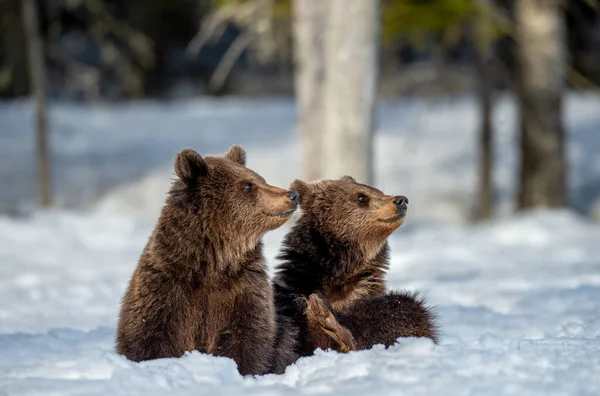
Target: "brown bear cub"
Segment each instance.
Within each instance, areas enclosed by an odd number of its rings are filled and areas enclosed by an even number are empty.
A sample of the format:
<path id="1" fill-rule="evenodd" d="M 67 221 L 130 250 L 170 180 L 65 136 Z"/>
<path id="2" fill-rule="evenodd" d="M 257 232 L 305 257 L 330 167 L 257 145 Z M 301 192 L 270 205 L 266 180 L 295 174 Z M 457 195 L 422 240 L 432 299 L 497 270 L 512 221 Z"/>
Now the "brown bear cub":
<path id="1" fill-rule="evenodd" d="M 277 268 L 274 282 L 274 294 L 279 324 L 278 339 L 283 339 L 286 332 L 297 335 L 296 357 L 311 355 L 316 347 L 340 350 L 371 348 L 375 344 L 393 345 L 398 337 L 427 337 L 437 342 L 437 329 L 432 311 L 417 294 L 404 292 L 387 292 L 384 276 L 389 264 L 389 250 L 387 238 L 403 224 L 407 211 L 408 199 L 402 196 L 389 196 L 374 188 L 357 182 L 347 175 L 339 180 L 331 180 L 308 183 L 296 179 L 291 188 L 299 192 L 302 214 L 284 240 L 279 259 L 283 261 Z M 333 315 L 330 321 L 350 331 L 352 340 L 348 342 L 339 338 L 345 332 L 338 330 L 336 336 L 331 336 L 327 323 L 315 319 L 315 312 L 323 312 L 322 316 Z M 322 330 L 332 337 L 318 338 L 308 336 L 315 323 L 322 323 Z"/>
<path id="2" fill-rule="evenodd" d="M 273 365 L 276 324 L 272 292 L 263 256 L 261 237 L 267 232 L 282 226 L 291 216 L 299 205 L 297 192 L 271 186 L 258 174 L 245 167 L 245 152 L 240 146 L 233 146 L 224 157 L 203 157 L 193 150 L 185 149 L 177 154 L 174 166 L 177 177 L 171 187 L 156 226 L 143 252 L 123 298 L 116 338 L 116 351 L 134 361 L 183 356 L 184 352 L 195 350 L 214 355 L 232 358 L 237 364 L 241 375 L 267 373 Z"/>

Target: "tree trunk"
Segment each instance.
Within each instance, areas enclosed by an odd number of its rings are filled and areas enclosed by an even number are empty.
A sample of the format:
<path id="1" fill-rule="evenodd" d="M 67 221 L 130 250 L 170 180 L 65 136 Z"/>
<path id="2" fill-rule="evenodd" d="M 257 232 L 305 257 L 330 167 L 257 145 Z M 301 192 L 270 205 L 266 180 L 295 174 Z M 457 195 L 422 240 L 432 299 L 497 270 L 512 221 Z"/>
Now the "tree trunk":
<path id="1" fill-rule="evenodd" d="M 36 127 L 36 141 L 37 145 L 36 150 L 38 175 L 39 181 L 39 194 L 40 204 L 44 207 L 49 207 L 52 203 L 51 180 L 51 167 L 47 134 L 47 113 L 45 97 L 45 81 L 44 58 L 42 43 L 38 29 L 38 18 L 35 0 L 23 0 L 22 5 L 22 14 L 26 37 L 28 56 L 30 83 L 31 88 L 35 101 Z"/>
<path id="2" fill-rule="evenodd" d="M 478 93 L 477 95 L 481 120 L 480 121 L 479 146 L 479 174 L 478 199 L 477 220 L 486 220 L 492 217 L 494 206 L 493 167 L 494 162 L 493 137 L 492 112 L 492 84 L 490 80 L 489 65 L 489 51 L 479 49 L 477 56 Z"/>
<path id="3" fill-rule="evenodd" d="M 15 1 L 0 1 L 0 59 L 4 60 L 0 66 L 0 96 L 18 97 L 26 95 L 29 91 L 29 80 L 27 72 L 27 57 L 25 49 L 25 36 L 23 26 L 23 21 L 20 17 L 21 9 L 19 2 Z M 1 81 L 7 76 L 2 74 L 7 71 L 9 72 L 8 81 Z"/>
<path id="4" fill-rule="evenodd" d="M 373 146 L 374 112 L 378 63 L 377 48 L 380 19 L 378 0 L 328 0 L 327 25 L 325 40 L 325 73 L 326 77 L 324 102 L 325 108 L 323 133 L 324 137 L 324 149 L 327 161 L 324 171 L 324 177 L 335 178 L 347 174 L 353 176 L 359 181 L 365 183 L 373 183 Z"/>
<path id="5" fill-rule="evenodd" d="M 322 170 L 324 162 L 322 158 L 323 144 L 322 140 L 323 128 L 323 87 L 325 82 L 324 65 L 324 37 L 327 7 L 322 0 L 294 0 L 293 7 L 294 52 L 295 56 L 295 88 L 298 105 L 299 132 L 303 147 L 302 154 L 302 177 L 306 180 L 314 180 L 323 177 Z"/>
<path id="6" fill-rule="evenodd" d="M 558 207 L 566 205 L 566 180 L 564 134 L 562 119 L 562 97 L 564 70 L 564 24 L 559 0 L 518 0 L 516 4 L 518 52 L 519 66 L 518 81 L 521 133 L 521 166 L 518 205 L 519 210 L 535 207 Z"/>
<path id="7" fill-rule="evenodd" d="M 493 52 L 491 47 L 492 37 L 489 32 L 488 26 L 493 20 L 494 7 L 490 0 L 478 0 L 477 4 L 481 11 L 481 15 L 471 24 L 471 38 L 475 51 L 474 55 L 477 80 L 477 98 L 479 106 L 480 120 L 480 129 L 478 139 L 478 153 L 479 157 L 478 170 L 478 200 L 476 215 L 476 220 L 487 220 L 492 217 L 494 209 L 494 185 L 493 181 L 494 153 L 493 125 L 492 121 L 493 101 L 493 77 L 491 71 L 491 65 L 493 57 Z"/>

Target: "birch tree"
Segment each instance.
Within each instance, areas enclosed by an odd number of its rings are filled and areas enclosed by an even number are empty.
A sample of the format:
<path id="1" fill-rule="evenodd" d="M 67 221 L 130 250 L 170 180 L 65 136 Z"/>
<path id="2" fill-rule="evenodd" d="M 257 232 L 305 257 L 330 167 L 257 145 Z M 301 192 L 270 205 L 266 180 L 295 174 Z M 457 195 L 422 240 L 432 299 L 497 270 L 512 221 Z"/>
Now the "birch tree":
<path id="1" fill-rule="evenodd" d="M 335 178 L 348 174 L 365 183 L 373 183 L 373 145 L 374 113 L 378 68 L 377 55 L 380 22 L 379 1 L 347 0 L 294 0 L 294 33 L 296 74 L 295 81 L 299 118 L 299 128 L 303 149 L 303 174 L 306 179 Z"/>
<path id="2" fill-rule="evenodd" d="M 567 203 L 564 134 L 562 115 L 562 96 L 565 71 L 564 38 L 564 23 L 560 0 L 518 0 L 516 4 L 517 36 L 519 65 L 518 84 L 521 136 L 521 164 L 518 203 L 519 210 L 534 207 L 560 207 Z"/>
<path id="3" fill-rule="evenodd" d="M 326 2 L 328 7 L 325 40 L 325 64 L 324 107 L 323 148 L 328 162 L 323 168 L 323 177 L 336 178 L 345 174 L 353 175 L 361 183 L 373 183 L 373 149 L 374 115 L 378 69 L 377 54 L 380 19 L 378 0 L 365 1 L 361 0 L 330 0 Z"/>
<path id="4" fill-rule="evenodd" d="M 295 84 L 296 95 L 298 104 L 299 133 L 302 144 L 302 168 L 303 178 L 307 180 L 314 180 L 322 177 L 322 170 L 325 163 L 322 157 L 323 149 L 321 135 L 324 131 L 324 100 L 323 100 L 325 77 L 324 39 L 327 5 L 323 0 L 294 0 L 293 5 L 293 34 L 294 38 Z"/>

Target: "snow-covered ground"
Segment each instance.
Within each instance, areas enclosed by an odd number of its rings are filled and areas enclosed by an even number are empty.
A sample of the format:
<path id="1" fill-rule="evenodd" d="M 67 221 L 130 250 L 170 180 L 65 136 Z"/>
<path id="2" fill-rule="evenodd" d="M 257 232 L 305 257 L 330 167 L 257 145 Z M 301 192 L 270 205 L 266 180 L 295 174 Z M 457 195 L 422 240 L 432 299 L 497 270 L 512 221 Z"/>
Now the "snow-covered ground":
<path id="1" fill-rule="evenodd" d="M 390 287 L 423 290 L 437 309 L 443 337 L 439 346 L 422 339 L 403 339 L 391 348 L 339 354 L 329 351 L 299 361 L 282 375 L 242 378 L 231 360 L 192 353 L 181 358 L 131 363 L 114 353 L 114 334 L 120 299 L 159 210 L 170 180 L 172 155 L 183 146 L 191 146 L 203 153 L 222 153 L 234 142 L 247 147 L 250 165 L 273 184 L 287 186 L 299 172 L 299 146 L 294 134 L 293 103 L 284 101 L 198 101 L 169 104 L 154 103 L 93 108 L 56 105 L 52 112 L 57 194 L 64 210 L 31 213 L 15 218 L 0 216 L 0 395 L 303 395 L 307 394 L 380 395 L 600 395 L 600 225 L 572 212 L 554 211 L 507 217 L 515 167 L 514 108 L 503 98 L 495 115 L 500 166 L 496 180 L 502 203 L 499 220 L 483 225 L 461 224 L 469 212 L 473 196 L 476 112 L 469 99 L 428 103 L 413 101 L 382 104 L 377 149 L 377 184 L 387 192 L 407 195 L 412 200 L 407 224 L 391 237 L 392 263 L 388 278 Z M 600 98 L 571 96 L 567 107 L 573 200 L 584 210 L 600 185 Z M 0 104 L 0 201 L 10 207 L 16 202 L 29 206 L 34 196 L 31 136 L 27 131 L 27 103 Z M 267 259 L 272 266 L 287 225 L 265 237 Z"/>

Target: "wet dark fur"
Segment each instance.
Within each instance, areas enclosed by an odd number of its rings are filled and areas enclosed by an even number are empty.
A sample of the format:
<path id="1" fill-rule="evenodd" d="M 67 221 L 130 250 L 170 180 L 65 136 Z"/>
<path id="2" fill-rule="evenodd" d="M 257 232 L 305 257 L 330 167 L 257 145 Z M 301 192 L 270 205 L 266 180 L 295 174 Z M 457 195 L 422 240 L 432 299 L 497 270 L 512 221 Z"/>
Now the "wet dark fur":
<path id="1" fill-rule="evenodd" d="M 298 181 L 291 185 L 299 191 L 302 215 L 284 239 L 279 259 L 283 261 L 277 268 L 274 284 L 274 294 L 279 323 L 278 340 L 285 339 L 291 334 L 296 335 L 298 341 L 293 358 L 288 357 L 288 362 L 281 361 L 275 370 L 279 370 L 299 357 L 311 355 L 316 347 L 330 346 L 335 349 L 335 342 L 330 339 L 328 343 L 309 336 L 309 325 L 305 316 L 306 300 L 312 293 L 319 293 L 327 303 L 339 323 L 350 330 L 356 342 L 357 349 L 367 349 L 376 344 L 392 345 L 398 337 L 428 337 L 437 342 L 437 329 L 432 311 L 416 293 L 386 291 L 385 275 L 389 261 L 388 236 L 403 223 L 403 219 L 390 223 L 378 220 L 390 218 L 400 209 L 391 203 L 393 198 L 371 187 L 359 184 L 349 177 L 340 180 L 323 181 L 310 184 Z M 358 193 L 369 196 L 369 203 L 365 204 L 357 200 Z"/>
<path id="2" fill-rule="evenodd" d="M 263 234 L 282 225 L 297 206 L 287 195 L 288 191 L 268 185 L 259 175 L 245 167 L 245 151 L 234 145 L 224 157 L 203 157 L 188 148 L 177 155 L 175 162 L 176 179 L 172 186 L 155 228 L 141 256 L 123 299 L 117 331 L 116 346 L 117 352 L 134 361 L 181 356 L 187 351 L 195 350 L 219 356 L 230 357 L 235 361 L 241 374 L 261 374 L 267 372 L 272 364 L 276 325 L 272 293 L 263 257 L 261 238 Z"/>

